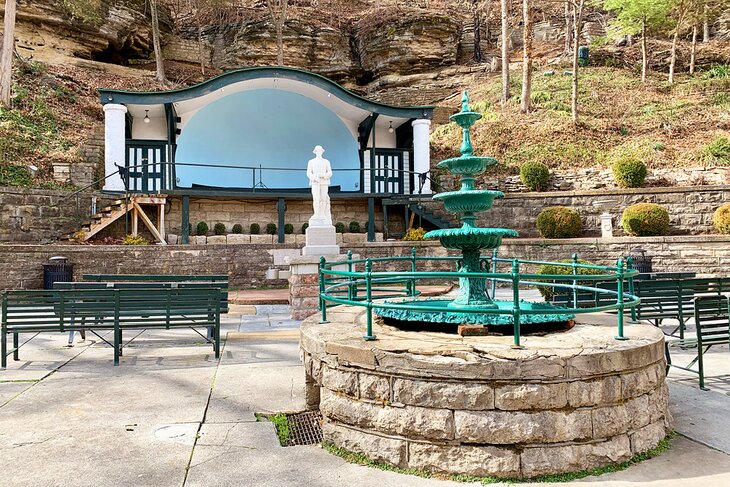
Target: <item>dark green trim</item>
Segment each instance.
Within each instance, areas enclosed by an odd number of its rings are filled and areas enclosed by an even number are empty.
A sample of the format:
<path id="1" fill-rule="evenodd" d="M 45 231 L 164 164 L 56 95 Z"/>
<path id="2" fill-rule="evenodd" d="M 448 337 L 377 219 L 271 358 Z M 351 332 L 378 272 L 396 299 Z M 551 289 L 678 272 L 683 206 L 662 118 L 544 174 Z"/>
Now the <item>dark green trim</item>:
<path id="1" fill-rule="evenodd" d="M 374 211 L 375 205 L 375 199 L 371 197 L 368 200 L 368 217 L 367 234 L 367 238 L 368 242 L 375 242 L 375 209 Z"/>
<path id="2" fill-rule="evenodd" d="M 278 243 L 285 243 L 285 222 L 286 202 L 285 198 L 278 198 L 277 204 L 278 222 Z"/>
<path id="3" fill-rule="evenodd" d="M 431 119 L 433 114 L 434 106 L 395 107 L 369 100 L 355 94 L 338 84 L 321 75 L 298 69 L 282 67 L 255 67 L 227 72 L 197 85 L 182 89 L 158 92 L 139 92 L 105 89 L 99 90 L 101 104 L 113 103 L 129 105 L 152 105 L 178 102 L 200 97 L 214 92 L 231 84 L 243 81 L 266 78 L 278 78 L 294 80 L 313 85 L 324 90 L 351 105 L 367 111 L 400 118 L 408 118 Z"/>
<path id="4" fill-rule="evenodd" d="M 185 194 L 182 198 L 182 207 L 181 214 L 182 212 L 181 241 L 182 244 L 189 244 L 189 206 L 190 198 Z"/>

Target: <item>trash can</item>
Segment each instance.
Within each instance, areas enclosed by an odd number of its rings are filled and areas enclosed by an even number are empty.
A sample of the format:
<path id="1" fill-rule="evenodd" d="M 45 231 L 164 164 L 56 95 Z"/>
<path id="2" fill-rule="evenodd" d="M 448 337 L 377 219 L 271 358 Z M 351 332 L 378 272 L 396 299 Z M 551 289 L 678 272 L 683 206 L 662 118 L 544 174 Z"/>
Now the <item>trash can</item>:
<path id="1" fill-rule="evenodd" d="M 578 59 L 579 65 L 583 67 L 588 65 L 589 59 L 589 48 L 586 46 L 580 46 L 578 49 Z"/>
<path id="2" fill-rule="evenodd" d="M 56 282 L 69 282 L 73 281 L 73 264 L 69 263 L 67 258 L 62 256 L 56 256 L 49 258 L 48 263 L 43 263 L 43 277 L 44 289 L 53 289 L 53 284 Z"/>
<path id="3" fill-rule="evenodd" d="M 633 268 L 641 273 L 652 273 L 652 257 L 646 255 L 646 250 L 638 247 L 630 250 L 630 257 L 632 258 Z"/>

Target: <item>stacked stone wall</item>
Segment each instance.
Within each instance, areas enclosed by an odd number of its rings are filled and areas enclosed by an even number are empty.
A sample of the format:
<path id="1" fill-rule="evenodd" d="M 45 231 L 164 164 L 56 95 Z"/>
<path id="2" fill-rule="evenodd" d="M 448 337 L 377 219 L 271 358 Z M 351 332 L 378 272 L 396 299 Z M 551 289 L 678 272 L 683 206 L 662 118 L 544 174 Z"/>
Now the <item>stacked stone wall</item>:
<path id="1" fill-rule="evenodd" d="M 250 288 L 272 283 L 265 280 L 265 271 L 274 265 L 274 251 L 282 249 L 297 249 L 301 244 L 272 244 L 269 237 L 268 243 L 148 246 L 92 245 L 0 245 L 0 289 L 32 289 L 42 287 L 41 264 L 53 255 L 65 255 L 74 265 L 78 279 L 82 273 L 127 273 L 228 274 L 234 288 Z M 614 263 L 618 257 L 628 255 L 634 247 L 640 246 L 654 257 L 654 271 L 693 271 L 700 274 L 716 274 L 727 275 L 730 267 L 730 237 L 714 236 L 684 236 L 680 237 L 661 237 L 553 240 L 535 239 L 506 239 L 500 250 L 500 256 L 542 261 L 568 260 L 574 252 L 581 258 L 598 264 L 609 265 Z M 411 248 L 416 246 L 418 255 L 452 256 L 436 242 L 401 242 L 349 243 L 345 241 L 342 247 L 343 254 L 348 250 L 365 258 L 369 258 L 410 255 Z M 419 261 L 418 270 L 453 270 L 454 263 L 449 261 Z M 373 271 L 390 271 L 407 270 L 411 267 L 408 261 L 396 263 L 375 263 Z M 42 222 L 28 230 L 36 242 L 43 234 Z"/>
<path id="2" fill-rule="evenodd" d="M 324 416 L 324 440 L 399 467 L 451 474 L 527 478 L 540 475 L 583 470 L 622 462 L 657 445 L 671 430 L 662 333 L 645 324 L 631 327 L 631 342 L 614 341 L 615 326 L 579 325 L 558 339 L 525 340 L 526 350 L 504 351 L 510 337 L 485 339 L 465 338 L 457 344 L 433 333 L 426 342 L 417 340 L 415 333 L 376 328 L 380 341 L 364 342 L 351 331 L 352 323 L 363 325 L 361 309 L 347 308 L 330 312 L 328 331 L 316 330 L 316 316 L 303 323 L 301 344 L 310 393 L 317 388 L 312 397 L 320 397 L 319 408 Z"/>

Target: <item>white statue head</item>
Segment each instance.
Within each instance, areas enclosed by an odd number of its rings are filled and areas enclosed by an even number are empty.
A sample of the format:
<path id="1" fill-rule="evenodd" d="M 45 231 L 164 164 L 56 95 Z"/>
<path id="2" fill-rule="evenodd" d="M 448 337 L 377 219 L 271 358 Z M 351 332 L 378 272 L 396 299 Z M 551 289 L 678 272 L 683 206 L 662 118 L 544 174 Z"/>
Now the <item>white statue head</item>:
<path id="1" fill-rule="evenodd" d="M 313 152 L 317 157 L 321 157 L 325 151 L 322 146 L 317 145 L 314 149 Z"/>

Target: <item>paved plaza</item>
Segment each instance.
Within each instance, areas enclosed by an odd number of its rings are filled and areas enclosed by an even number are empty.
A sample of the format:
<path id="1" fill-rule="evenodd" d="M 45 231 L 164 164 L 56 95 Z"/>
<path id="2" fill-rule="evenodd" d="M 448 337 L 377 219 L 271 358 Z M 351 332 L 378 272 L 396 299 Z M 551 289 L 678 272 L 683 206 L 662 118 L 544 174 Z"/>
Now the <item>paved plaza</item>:
<path id="1" fill-rule="evenodd" d="M 451 486 L 468 484 L 421 478 L 350 464 L 317 446 L 280 447 L 271 422 L 257 421 L 255 413 L 294 412 L 304 409 L 304 375 L 298 348 L 298 322 L 289 319 L 287 306 L 233 305 L 230 313 L 224 316 L 223 334 L 226 338 L 220 361 L 192 330 L 146 331 L 125 349 L 121 367 L 112 366 L 112 350 L 92 334 L 72 348 L 66 347 L 66 335 L 42 333 L 21 350 L 21 362 L 10 361 L 8 370 L 0 372 L 0 486 L 283 486 Z M 611 486 L 647 485 L 660 486 L 721 486 L 730 484 L 730 423 L 726 420 L 730 405 L 730 377 L 727 373 L 730 356 L 727 346 L 707 353 L 708 393 L 698 390 L 696 377 L 673 369 L 670 374 L 671 403 L 678 434 L 667 453 L 621 472 L 585 478 L 577 482 Z"/>

